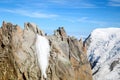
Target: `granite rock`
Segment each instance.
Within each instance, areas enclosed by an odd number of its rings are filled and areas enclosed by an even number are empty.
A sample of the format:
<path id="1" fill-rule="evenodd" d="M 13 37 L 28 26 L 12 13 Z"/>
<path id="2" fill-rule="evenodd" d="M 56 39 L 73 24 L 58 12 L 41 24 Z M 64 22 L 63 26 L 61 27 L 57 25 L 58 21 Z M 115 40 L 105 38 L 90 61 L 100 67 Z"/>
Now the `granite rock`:
<path id="1" fill-rule="evenodd" d="M 88 62 L 86 53 L 85 48 L 86 50 L 86 46 L 84 46 L 82 40 L 77 40 L 76 38 L 70 37 L 68 36 L 63 27 L 58 28 L 55 32 L 54 30 L 54 35 L 50 35 L 46 36 L 43 32 L 42 30 L 38 29 L 37 25 L 36 25 L 32 23 L 25 23 L 24 25 L 24 29 L 21 29 L 18 25 L 14 25 L 10 23 L 3 22 L 2 26 L 0 29 L 0 73 L 0 80 L 41 80 L 41 71 L 38 66 L 38 61 L 37 61 L 35 48 L 36 34 L 38 34 L 47 37 L 48 40 L 51 48 L 49 61 L 49 65 L 46 74 L 47 72 L 47 80 L 92 80 L 92 74 L 89 62 Z"/>

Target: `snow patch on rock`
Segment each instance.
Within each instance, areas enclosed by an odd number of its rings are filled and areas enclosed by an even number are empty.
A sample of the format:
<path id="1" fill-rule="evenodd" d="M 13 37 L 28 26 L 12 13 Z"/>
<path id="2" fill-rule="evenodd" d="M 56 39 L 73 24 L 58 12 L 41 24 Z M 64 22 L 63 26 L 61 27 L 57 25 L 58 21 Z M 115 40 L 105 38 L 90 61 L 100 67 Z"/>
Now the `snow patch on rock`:
<path id="1" fill-rule="evenodd" d="M 36 49 L 36 53 L 39 65 L 39 66 L 41 70 L 42 76 L 44 76 L 44 78 L 47 78 L 46 72 L 49 62 L 49 58 L 50 52 L 49 54 L 50 50 L 49 41 L 44 37 L 40 35 L 37 34 L 36 37 L 36 45 L 35 43 Z"/>

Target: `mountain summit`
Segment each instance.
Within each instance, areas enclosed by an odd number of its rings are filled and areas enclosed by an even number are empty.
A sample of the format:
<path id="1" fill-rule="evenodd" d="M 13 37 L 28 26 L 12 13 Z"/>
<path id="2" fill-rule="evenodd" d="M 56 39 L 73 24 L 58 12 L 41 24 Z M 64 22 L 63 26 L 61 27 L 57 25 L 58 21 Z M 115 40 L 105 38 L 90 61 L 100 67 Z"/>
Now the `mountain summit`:
<path id="1" fill-rule="evenodd" d="M 94 80 L 119 80 L 120 78 L 120 67 L 119 69 L 120 65 L 120 28 L 102 28 L 94 30 L 86 40 L 85 43 L 86 43 L 88 47 L 87 51 L 89 62 L 90 62 L 93 73 L 93 76 Z"/>

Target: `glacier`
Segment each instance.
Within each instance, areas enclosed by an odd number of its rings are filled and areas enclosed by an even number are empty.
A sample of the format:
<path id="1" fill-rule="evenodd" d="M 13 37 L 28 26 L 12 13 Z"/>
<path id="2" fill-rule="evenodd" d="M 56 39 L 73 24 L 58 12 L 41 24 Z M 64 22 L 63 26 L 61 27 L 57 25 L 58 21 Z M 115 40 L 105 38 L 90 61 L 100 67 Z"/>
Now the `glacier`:
<path id="1" fill-rule="evenodd" d="M 94 80 L 120 80 L 120 28 L 100 28 L 93 30 L 90 35 L 88 39 L 89 39 L 89 43 L 90 43 L 87 51 L 88 57 L 88 59 L 90 62 L 93 74 L 93 76 Z"/>

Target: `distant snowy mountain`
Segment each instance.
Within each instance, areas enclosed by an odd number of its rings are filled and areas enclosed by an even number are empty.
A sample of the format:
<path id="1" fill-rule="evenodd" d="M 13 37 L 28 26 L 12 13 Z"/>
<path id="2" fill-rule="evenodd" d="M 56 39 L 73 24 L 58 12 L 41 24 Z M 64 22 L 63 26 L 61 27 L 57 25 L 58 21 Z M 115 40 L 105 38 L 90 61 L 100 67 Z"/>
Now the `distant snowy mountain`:
<path id="1" fill-rule="evenodd" d="M 92 32 L 90 36 L 86 39 L 86 43 L 88 46 L 87 55 L 88 53 L 88 58 L 90 62 L 92 69 L 93 72 L 93 76 L 94 80 L 120 80 L 120 28 L 100 28 L 102 29 L 97 29 Z"/>

